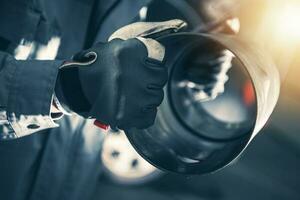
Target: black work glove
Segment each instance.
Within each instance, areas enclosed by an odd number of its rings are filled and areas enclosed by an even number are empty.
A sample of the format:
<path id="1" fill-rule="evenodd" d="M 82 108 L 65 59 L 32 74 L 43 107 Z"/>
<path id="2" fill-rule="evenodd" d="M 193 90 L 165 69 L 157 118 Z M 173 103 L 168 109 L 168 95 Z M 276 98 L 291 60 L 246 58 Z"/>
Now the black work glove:
<path id="1" fill-rule="evenodd" d="M 125 130 L 133 127 L 140 128 L 147 128 L 153 124 L 157 113 L 157 108 L 161 103 L 164 96 L 163 89 L 168 79 L 168 71 L 164 64 L 165 49 L 155 38 L 164 34 L 175 32 L 184 27 L 185 23 L 180 20 L 171 20 L 171 21 L 156 23 L 147 23 L 143 22 L 132 24 L 120 29 L 112 35 L 107 43 L 98 43 L 91 48 L 80 53 L 74 56 L 73 61 L 65 63 L 61 68 L 60 83 L 66 103 L 72 110 L 87 118 L 94 118 L 105 124 Z"/>

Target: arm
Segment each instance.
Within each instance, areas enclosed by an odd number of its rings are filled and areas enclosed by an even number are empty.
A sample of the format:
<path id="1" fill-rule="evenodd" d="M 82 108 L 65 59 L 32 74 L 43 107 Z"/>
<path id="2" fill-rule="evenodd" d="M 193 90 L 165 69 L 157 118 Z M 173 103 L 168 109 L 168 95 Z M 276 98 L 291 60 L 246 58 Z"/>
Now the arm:
<path id="1" fill-rule="evenodd" d="M 67 110 L 72 111 L 86 118 L 93 118 L 113 127 L 128 129 L 133 127 L 144 128 L 151 126 L 154 122 L 158 107 L 162 101 L 164 94 L 163 90 L 168 78 L 168 71 L 164 64 L 165 49 L 161 44 L 152 38 L 178 31 L 186 25 L 182 20 L 172 20 L 167 22 L 155 23 L 137 23 L 120 30 L 115 33 L 107 43 L 98 43 L 89 49 L 81 52 L 74 56 L 74 60 L 68 62 L 56 61 L 39 61 L 35 60 L 23 61 L 16 60 L 7 54 L 0 52 L 0 140 L 18 138 L 44 129 L 57 127 L 51 115 L 52 105 L 55 100 L 54 90 L 60 102 Z"/>
<path id="2" fill-rule="evenodd" d="M 16 60 L 10 55 L 0 51 L 0 140 L 13 139 L 27 135 L 49 128 L 53 128 L 58 126 L 51 117 L 50 111 L 51 109 L 55 85 L 59 66 L 61 65 L 61 61 L 40 61 L 34 60 L 22 61 Z"/>

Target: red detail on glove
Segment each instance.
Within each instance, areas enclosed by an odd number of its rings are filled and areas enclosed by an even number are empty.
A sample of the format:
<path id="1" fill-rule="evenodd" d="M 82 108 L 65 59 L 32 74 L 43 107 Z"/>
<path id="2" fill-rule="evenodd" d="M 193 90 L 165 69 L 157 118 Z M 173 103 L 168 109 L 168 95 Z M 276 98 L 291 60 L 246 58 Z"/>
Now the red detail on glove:
<path id="1" fill-rule="evenodd" d="M 103 124 L 102 122 L 95 120 L 94 123 L 94 125 L 104 130 L 108 130 L 109 129 L 109 125 Z"/>

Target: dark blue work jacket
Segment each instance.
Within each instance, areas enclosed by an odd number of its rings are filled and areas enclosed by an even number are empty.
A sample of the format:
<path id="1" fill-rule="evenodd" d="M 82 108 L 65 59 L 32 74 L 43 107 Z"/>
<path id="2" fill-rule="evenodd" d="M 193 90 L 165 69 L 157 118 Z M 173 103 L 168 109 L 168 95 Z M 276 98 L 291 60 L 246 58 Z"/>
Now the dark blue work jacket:
<path id="1" fill-rule="evenodd" d="M 100 154 L 103 135 L 100 130 L 94 127 L 92 123 L 77 116 L 66 116 L 55 122 L 49 118 L 49 110 L 56 78 L 61 61 L 69 58 L 74 54 L 100 40 L 105 41 L 113 31 L 132 22 L 137 15 L 140 8 L 148 2 L 140 0 L 50 0 L 45 1 L 33 0 L 9 0 L 0 2 L 0 85 L 0 200 L 29 200 L 89 199 L 96 184 L 101 168 Z M 16 62 L 9 53 L 14 52 L 11 47 L 27 41 L 34 41 L 42 45 L 48 42 L 54 34 L 60 37 L 60 42 L 56 61 L 49 61 L 37 62 L 33 60 L 22 62 Z"/>

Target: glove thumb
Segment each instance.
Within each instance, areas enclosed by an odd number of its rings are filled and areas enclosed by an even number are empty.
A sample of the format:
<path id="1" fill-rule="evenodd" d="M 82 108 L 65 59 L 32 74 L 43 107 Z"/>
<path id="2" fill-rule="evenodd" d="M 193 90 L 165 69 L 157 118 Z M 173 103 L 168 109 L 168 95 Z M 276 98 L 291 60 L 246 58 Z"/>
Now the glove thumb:
<path id="1" fill-rule="evenodd" d="M 175 20 L 171 20 L 162 22 L 139 22 L 128 25 L 123 27 L 119 29 L 111 35 L 108 41 L 110 41 L 117 38 L 120 39 L 125 40 L 138 37 L 149 38 L 155 39 L 164 35 L 177 32 L 187 26 L 187 23 L 183 21 L 178 19 L 173 19 Z"/>

